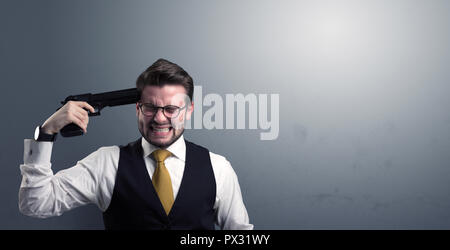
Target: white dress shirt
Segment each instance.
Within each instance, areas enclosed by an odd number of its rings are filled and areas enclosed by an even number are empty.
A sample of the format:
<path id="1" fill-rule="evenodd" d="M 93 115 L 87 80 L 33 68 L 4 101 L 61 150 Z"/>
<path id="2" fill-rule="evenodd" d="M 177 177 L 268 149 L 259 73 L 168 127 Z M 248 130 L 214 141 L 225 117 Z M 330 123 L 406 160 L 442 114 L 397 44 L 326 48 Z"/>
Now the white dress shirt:
<path id="1" fill-rule="evenodd" d="M 91 203 L 96 204 L 102 212 L 106 211 L 111 201 L 117 172 L 120 153 L 120 148 L 116 146 L 102 147 L 78 162 L 72 167 L 53 174 L 50 163 L 53 142 L 38 142 L 32 139 L 24 139 L 24 163 L 20 165 L 22 180 L 19 192 L 19 210 L 26 215 L 41 218 L 57 216 L 76 207 Z M 217 226 L 222 229 L 236 230 L 247 229 L 253 229 L 253 225 L 249 223 L 249 218 L 243 202 L 238 179 L 229 161 L 221 155 L 210 152 L 211 161 L 216 183 L 216 197 L 214 207 Z M 186 148 L 184 137 L 182 136 L 166 149 L 173 154 L 165 160 L 165 165 L 170 174 L 175 198 L 177 196 L 185 168 Z M 157 147 L 149 143 L 142 137 L 143 156 L 148 173 L 151 179 L 156 167 L 156 162 L 149 156 Z"/>

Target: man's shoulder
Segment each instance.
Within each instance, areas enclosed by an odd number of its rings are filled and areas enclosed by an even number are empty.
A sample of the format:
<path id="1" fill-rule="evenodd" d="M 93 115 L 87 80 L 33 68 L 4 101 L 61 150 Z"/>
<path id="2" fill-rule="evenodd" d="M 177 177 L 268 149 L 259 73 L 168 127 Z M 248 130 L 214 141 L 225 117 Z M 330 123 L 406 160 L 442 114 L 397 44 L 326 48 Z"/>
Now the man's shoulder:
<path id="1" fill-rule="evenodd" d="M 232 167 L 230 162 L 226 157 L 216 153 L 210 151 L 209 154 L 211 161 L 212 166 L 215 173 L 215 174 L 222 175 L 234 175 L 235 173 Z"/>
<path id="2" fill-rule="evenodd" d="M 214 161 L 216 163 L 220 164 L 231 165 L 227 158 L 226 157 L 216 153 L 209 151 L 209 155 L 211 159 L 212 163 Z"/>
<path id="3" fill-rule="evenodd" d="M 98 152 L 109 154 L 107 153 L 117 153 L 120 149 L 118 145 L 114 145 L 110 146 L 102 146 L 97 149 Z"/>
<path id="4" fill-rule="evenodd" d="M 118 146 L 114 145 L 112 146 L 102 146 L 98 148 L 87 156 L 84 160 L 107 159 L 112 157 L 113 158 L 115 158 L 119 155 L 120 149 Z"/>
<path id="5" fill-rule="evenodd" d="M 192 142 L 187 140 L 185 140 L 187 144 L 188 143 L 196 147 L 201 148 L 209 152 L 209 155 L 212 167 L 215 174 L 224 175 L 235 174 L 230 162 L 226 157 L 217 153 L 213 152 L 207 148 L 198 144 Z"/>
<path id="6" fill-rule="evenodd" d="M 185 143 L 192 147 L 199 148 L 208 152 L 211 160 L 211 163 L 214 165 L 231 165 L 229 161 L 223 156 L 219 154 L 213 152 L 204 146 L 197 144 L 187 140 L 185 140 Z"/>

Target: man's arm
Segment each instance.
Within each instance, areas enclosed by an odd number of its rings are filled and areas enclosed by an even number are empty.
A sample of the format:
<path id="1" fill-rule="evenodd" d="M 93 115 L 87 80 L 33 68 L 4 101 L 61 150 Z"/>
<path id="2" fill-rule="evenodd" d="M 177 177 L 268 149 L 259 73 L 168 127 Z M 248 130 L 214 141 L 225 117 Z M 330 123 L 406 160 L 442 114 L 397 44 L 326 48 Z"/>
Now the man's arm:
<path id="1" fill-rule="evenodd" d="M 53 216 L 58 216 L 67 211 L 79 206 L 91 203 L 96 204 L 101 210 L 105 210 L 109 204 L 113 187 L 113 183 L 105 182 L 101 175 L 114 175 L 114 171 L 103 173 L 106 165 L 110 166 L 114 164 L 114 156 L 118 147 L 103 147 L 88 156 L 80 161 L 74 166 L 54 174 L 52 170 L 50 161 L 53 142 L 40 142 L 30 139 L 25 139 L 24 144 L 24 162 L 20 167 L 22 176 L 22 180 L 19 192 L 19 210 L 26 215 L 41 218 L 45 218 Z"/>
<path id="2" fill-rule="evenodd" d="M 241 191 L 236 173 L 234 171 L 229 161 L 225 158 L 219 155 L 210 152 L 211 163 L 212 163 L 216 181 L 217 189 L 217 196 L 215 205 L 216 213 L 216 223 L 221 229 L 228 230 L 253 230 L 253 224 L 250 224 L 248 214 L 243 201 Z"/>
<path id="3" fill-rule="evenodd" d="M 50 161 L 53 142 L 36 141 L 29 139 L 25 139 L 24 144 L 24 163 L 20 167 L 21 173 L 23 177 L 19 191 L 19 210 L 24 214 L 42 218 L 59 215 L 72 208 L 92 202 L 102 206 L 97 198 L 99 182 L 97 172 L 100 167 L 105 165 L 99 164 L 97 159 L 101 159 L 100 149 L 93 153 L 78 163 L 74 167 L 61 171 L 54 175 L 52 170 Z M 95 112 L 93 107 L 85 102 L 69 101 L 45 121 L 41 128 L 44 133 L 49 134 L 56 134 L 66 125 L 72 123 L 76 124 L 86 132 L 89 119 L 87 111 Z"/>

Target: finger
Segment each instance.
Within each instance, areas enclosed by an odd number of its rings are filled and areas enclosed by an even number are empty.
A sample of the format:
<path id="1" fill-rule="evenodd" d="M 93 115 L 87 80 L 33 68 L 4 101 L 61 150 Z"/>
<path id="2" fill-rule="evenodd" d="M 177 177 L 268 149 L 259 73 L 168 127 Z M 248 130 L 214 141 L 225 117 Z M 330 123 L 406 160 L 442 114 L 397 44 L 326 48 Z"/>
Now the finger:
<path id="1" fill-rule="evenodd" d="M 68 119 L 69 117 L 69 120 L 77 125 L 82 129 L 83 129 L 84 133 L 88 132 L 87 131 L 87 124 L 81 119 L 76 115 L 74 114 L 69 114 Z"/>
<path id="2" fill-rule="evenodd" d="M 74 112 L 73 115 L 74 115 L 83 122 L 83 123 L 87 128 L 87 126 L 89 122 L 89 117 L 86 110 L 83 109 L 78 107 L 79 110 Z"/>
<path id="3" fill-rule="evenodd" d="M 92 113 L 96 113 L 95 112 L 94 106 L 93 108 L 89 103 L 82 101 L 71 101 L 69 102 L 73 102 L 74 106 L 88 110 Z"/>
<path id="4" fill-rule="evenodd" d="M 90 104 L 86 102 L 82 102 L 83 108 L 87 108 L 91 113 L 95 113 L 96 112 L 94 107 L 90 105 Z"/>
<path id="5" fill-rule="evenodd" d="M 87 111 L 84 109 L 78 106 L 77 106 L 74 111 L 76 113 L 80 113 L 78 114 L 82 117 L 79 118 L 87 119 L 88 117 L 88 111 Z"/>

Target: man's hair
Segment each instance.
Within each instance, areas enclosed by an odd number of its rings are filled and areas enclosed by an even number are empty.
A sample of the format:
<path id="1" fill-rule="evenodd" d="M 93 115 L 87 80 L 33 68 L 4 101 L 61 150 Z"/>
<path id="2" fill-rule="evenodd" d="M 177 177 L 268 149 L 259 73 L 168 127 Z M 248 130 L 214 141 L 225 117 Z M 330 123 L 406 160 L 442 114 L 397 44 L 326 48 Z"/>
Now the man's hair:
<path id="1" fill-rule="evenodd" d="M 177 85 L 182 85 L 185 89 L 188 96 L 192 101 L 194 87 L 193 80 L 189 74 L 182 68 L 178 65 L 167 60 L 161 58 L 156 61 L 141 74 L 137 79 L 136 83 L 136 87 L 141 97 L 142 93 L 145 86 L 157 86 L 161 87 L 166 84 Z"/>

